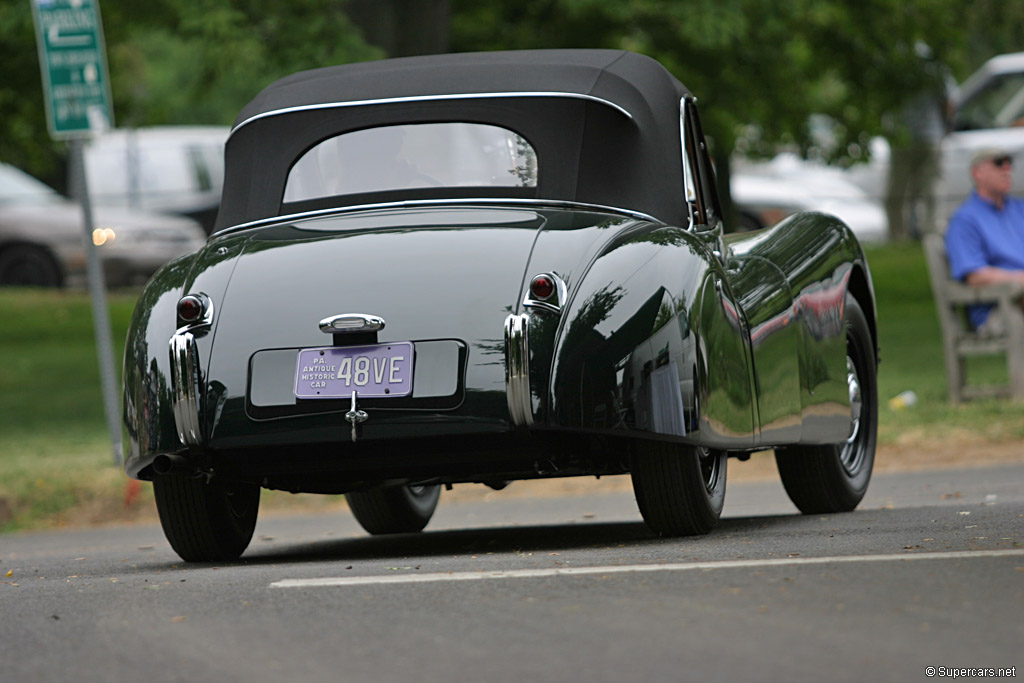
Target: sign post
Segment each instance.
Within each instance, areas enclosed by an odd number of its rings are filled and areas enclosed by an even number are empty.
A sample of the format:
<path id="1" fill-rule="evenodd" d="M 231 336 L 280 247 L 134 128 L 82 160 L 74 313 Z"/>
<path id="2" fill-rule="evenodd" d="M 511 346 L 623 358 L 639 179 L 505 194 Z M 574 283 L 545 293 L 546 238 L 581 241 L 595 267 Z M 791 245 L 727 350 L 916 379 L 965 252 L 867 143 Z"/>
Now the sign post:
<path id="1" fill-rule="evenodd" d="M 119 465 L 122 460 L 119 412 L 109 318 L 102 265 L 93 240 L 94 223 L 84 163 L 83 140 L 91 134 L 101 132 L 112 125 L 113 117 L 105 49 L 97 0 L 31 0 L 46 104 L 47 120 L 51 138 L 70 141 L 72 192 L 82 204 L 84 236 L 88 257 L 87 268 L 106 420 L 110 434 L 114 462 Z"/>

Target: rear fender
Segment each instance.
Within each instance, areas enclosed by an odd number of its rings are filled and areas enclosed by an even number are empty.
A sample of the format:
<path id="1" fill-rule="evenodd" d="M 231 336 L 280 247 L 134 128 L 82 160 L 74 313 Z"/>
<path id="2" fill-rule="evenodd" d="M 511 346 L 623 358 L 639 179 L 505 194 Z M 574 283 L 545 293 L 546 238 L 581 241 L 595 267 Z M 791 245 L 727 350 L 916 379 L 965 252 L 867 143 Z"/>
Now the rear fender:
<path id="1" fill-rule="evenodd" d="M 123 441 L 125 445 L 125 470 L 132 477 L 151 478 L 148 467 L 156 455 L 182 453 L 202 445 L 206 433 L 207 407 L 216 403 L 215 388 L 206 385 L 205 380 L 211 353 L 217 306 L 222 304 L 234 259 L 241 251 L 244 239 L 228 237 L 210 244 L 198 254 L 177 259 L 160 268 L 145 286 L 136 305 L 126 339 L 124 371 Z M 192 293 L 205 295 L 212 304 L 214 314 L 210 322 L 178 336 L 177 303 L 182 296 Z M 196 403 L 183 415 L 181 401 L 175 401 L 175 389 L 185 376 L 194 377 L 195 385 L 189 391 Z M 187 373 L 183 363 L 185 359 L 190 365 Z"/>
<path id="2" fill-rule="evenodd" d="M 592 431 L 612 431 L 719 446 L 749 447 L 753 434 L 749 362 L 742 317 L 714 256 L 687 231 L 676 228 L 661 228 L 626 239 L 599 255 L 579 280 L 562 315 L 551 347 L 546 416 L 551 427 Z"/>
<path id="3" fill-rule="evenodd" d="M 742 277 L 734 280 L 748 309 L 758 311 L 763 323 L 752 320 L 753 354 L 757 382 L 763 446 L 791 443 L 828 444 L 846 440 L 850 426 L 850 406 L 847 380 L 844 314 L 846 292 L 852 292 L 859 300 L 874 334 L 875 322 L 874 295 L 864 254 L 849 228 L 832 215 L 805 213 L 793 215 L 772 228 L 756 233 L 737 236 L 730 243 L 730 258 L 740 273 L 758 266 L 759 276 L 745 286 Z M 774 283 L 767 299 L 755 304 L 755 295 L 769 277 Z"/>
<path id="4" fill-rule="evenodd" d="M 168 344 L 175 331 L 177 302 L 181 297 L 192 259 L 187 257 L 170 262 L 157 271 L 143 290 L 136 304 L 127 334 L 123 370 L 123 420 L 124 468 L 131 477 L 150 478 L 142 472 L 157 454 L 183 451 L 185 446 L 178 439 L 173 412 L 170 354 Z"/>

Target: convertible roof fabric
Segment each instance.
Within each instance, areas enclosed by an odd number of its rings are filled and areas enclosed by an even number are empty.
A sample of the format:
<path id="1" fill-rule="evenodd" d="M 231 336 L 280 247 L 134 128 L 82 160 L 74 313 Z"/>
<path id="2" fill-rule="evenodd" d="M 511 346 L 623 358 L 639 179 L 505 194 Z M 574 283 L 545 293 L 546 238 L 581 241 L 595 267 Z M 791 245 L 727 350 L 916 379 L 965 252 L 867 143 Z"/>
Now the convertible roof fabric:
<path id="1" fill-rule="evenodd" d="M 669 223 L 685 224 L 687 213 L 684 199 L 679 124 L 680 99 L 690 93 L 657 61 L 632 52 L 608 50 L 538 50 L 435 55 L 350 64 L 297 73 L 271 84 L 241 111 L 227 144 L 225 182 L 216 229 L 311 209 L 430 198 L 524 197 L 524 188 L 433 188 L 330 197 L 311 202 L 282 203 L 289 168 L 307 150 L 324 140 L 352 130 L 396 124 L 461 121 L 496 125 L 513 130 L 529 141 L 538 154 L 538 186 L 528 191 L 530 198 L 598 204 L 646 213 Z"/>

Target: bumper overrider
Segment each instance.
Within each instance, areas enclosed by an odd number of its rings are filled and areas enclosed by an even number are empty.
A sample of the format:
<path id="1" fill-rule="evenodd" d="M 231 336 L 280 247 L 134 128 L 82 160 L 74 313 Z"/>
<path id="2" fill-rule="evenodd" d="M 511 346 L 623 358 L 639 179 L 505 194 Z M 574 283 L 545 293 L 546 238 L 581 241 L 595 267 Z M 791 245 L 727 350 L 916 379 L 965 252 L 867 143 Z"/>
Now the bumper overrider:
<path id="1" fill-rule="evenodd" d="M 535 424 L 530 384 L 529 351 L 529 325 L 531 314 L 560 316 L 567 301 L 567 284 L 557 273 L 546 272 L 533 276 L 522 303 L 523 308 L 531 312 L 509 315 L 505 322 L 506 393 L 507 403 L 512 424 L 517 427 L 529 427 Z"/>
<path id="2" fill-rule="evenodd" d="M 508 316 L 505 321 L 506 395 L 509 413 L 513 425 L 519 427 L 530 427 L 533 423 L 533 416 L 529 377 L 529 349 L 528 340 L 529 314 L 513 315 Z"/>
<path id="3" fill-rule="evenodd" d="M 199 388 L 200 384 L 198 354 L 194 335 L 189 331 L 178 330 L 171 338 L 170 345 L 172 392 L 172 410 L 179 439 L 184 446 L 198 446 L 201 442 L 201 434 L 199 412 Z"/>
<path id="4" fill-rule="evenodd" d="M 171 373 L 172 411 L 180 442 L 187 447 L 199 446 L 202 442 L 202 428 L 200 416 L 200 398 L 202 387 L 202 381 L 196 335 L 205 334 L 212 326 L 214 310 L 212 299 L 203 294 L 185 296 L 182 301 L 191 298 L 200 311 L 192 322 L 187 322 L 174 333 L 169 343 Z M 179 324 L 181 321 L 181 308 L 179 304 Z"/>

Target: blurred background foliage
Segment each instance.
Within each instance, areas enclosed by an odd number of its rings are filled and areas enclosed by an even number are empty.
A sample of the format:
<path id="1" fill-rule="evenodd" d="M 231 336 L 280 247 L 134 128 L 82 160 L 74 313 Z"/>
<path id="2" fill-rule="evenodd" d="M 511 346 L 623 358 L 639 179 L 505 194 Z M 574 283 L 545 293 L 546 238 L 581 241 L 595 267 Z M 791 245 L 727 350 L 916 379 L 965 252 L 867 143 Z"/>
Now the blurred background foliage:
<path id="1" fill-rule="evenodd" d="M 808 115 L 826 114 L 834 124 L 831 156 L 839 161 L 863 157 L 871 135 L 886 134 L 883 119 L 934 77 L 914 49 L 923 42 L 956 79 L 962 79 L 991 55 L 1024 49 L 1024 4 L 993 0 L 513 0 L 291 0 L 287 3 L 256 0 L 102 0 L 101 5 L 118 127 L 166 124 L 230 124 L 241 107 L 269 82 L 296 70 L 383 57 L 454 51 L 570 47 L 623 48 L 645 53 L 661 61 L 701 99 L 705 130 L 716 141 L 715 160 L 727 174 L 729 157 L 743 131 L 756 130 L 756 142 L 747 151 L 770 153 L 780 142 L 806 151 L 814 143 Z M 62 189 L 65 183 L 64 148 L 47 137 L 30 0 L 0 0 L 0 157 Z"/>

